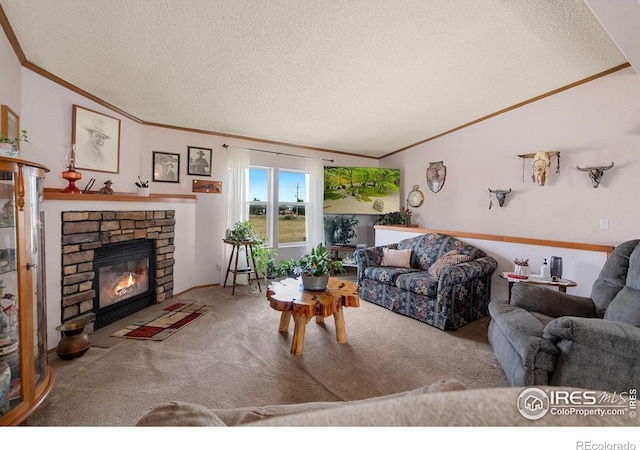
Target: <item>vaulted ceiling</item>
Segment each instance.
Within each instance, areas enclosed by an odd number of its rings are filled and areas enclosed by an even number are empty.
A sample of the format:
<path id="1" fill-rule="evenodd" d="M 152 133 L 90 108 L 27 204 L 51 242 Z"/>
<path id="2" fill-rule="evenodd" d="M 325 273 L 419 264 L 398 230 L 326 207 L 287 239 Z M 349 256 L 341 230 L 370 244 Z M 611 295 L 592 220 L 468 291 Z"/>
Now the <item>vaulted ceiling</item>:
<path id="1" fill-rule="evenodd" d="M 26 66 L 42 70 L 143 122 L 193 129 L 374 157 L 384 156 L 526 101 L 589 78 L 627 63 L 625 56 L 583 0 L 76 0 L 0 0 Z"/>

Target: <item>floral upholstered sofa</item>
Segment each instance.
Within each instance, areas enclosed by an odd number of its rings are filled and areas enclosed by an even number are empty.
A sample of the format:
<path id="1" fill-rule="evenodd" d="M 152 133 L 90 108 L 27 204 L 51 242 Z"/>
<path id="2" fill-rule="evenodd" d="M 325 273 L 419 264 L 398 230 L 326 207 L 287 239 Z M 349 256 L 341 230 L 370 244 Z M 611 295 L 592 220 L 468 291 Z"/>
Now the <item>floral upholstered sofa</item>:
<path id="1" fill-rule="evenodd" d="M 377 304 L 393 311 L 416 319 L 443 330 L 454 330 L 461 326 L 488 315 L 492 273 L 497 269 L 497 261 L 482 250 L 445 234 L 433 233 L 409 238 L 394 244 L 357 250 L 354 254 L 357 263 L 359 294 L 362 299 Z"/>

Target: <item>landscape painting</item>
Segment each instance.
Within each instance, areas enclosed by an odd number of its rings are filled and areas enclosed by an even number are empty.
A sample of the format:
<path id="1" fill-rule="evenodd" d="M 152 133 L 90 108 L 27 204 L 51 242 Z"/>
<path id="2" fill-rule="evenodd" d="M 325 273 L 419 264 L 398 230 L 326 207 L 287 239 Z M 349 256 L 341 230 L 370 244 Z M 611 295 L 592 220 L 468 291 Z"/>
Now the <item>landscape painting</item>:
<path id="1" fill-rule="evenodd" d="M 398 211 L 401 205 L 400 198 L 400 169 L 382 168 L 347 167 L 324 167 L 324 214 L 347 214 L 378 215 Z"/>

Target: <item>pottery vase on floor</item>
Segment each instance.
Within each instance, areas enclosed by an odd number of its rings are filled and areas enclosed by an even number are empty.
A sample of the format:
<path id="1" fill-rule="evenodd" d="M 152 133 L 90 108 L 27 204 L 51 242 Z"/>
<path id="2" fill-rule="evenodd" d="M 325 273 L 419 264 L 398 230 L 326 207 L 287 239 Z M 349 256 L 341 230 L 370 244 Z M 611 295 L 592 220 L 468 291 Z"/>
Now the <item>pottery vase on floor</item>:
<path id="1" fill-rule="evenodd" d="M 82 356 L 90 347 L 90 342 L 88 334 L 85 330 L 85 326 L 89 324 L 95 320 L 95 314 L 88 314 L 88 315 L 67 321 L 55 328 L 64 334 L 57 346 L 56 353 L 62 359 L 71 359 Z"/>

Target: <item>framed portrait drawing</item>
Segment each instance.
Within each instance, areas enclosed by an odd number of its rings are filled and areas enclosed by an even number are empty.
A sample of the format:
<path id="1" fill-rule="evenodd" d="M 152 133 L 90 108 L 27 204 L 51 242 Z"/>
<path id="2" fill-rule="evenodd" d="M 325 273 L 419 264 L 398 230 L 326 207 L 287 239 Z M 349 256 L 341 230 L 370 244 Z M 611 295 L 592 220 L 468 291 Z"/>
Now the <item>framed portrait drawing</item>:
<path id="1" fill-rule="evenodd" d="M 0 110 L 0 133 L 5 137 L 11 139 L 17 139 L 20 137 L 20 133 L 19 116 L 14 112 L 6 105 L 1 105 Z M 20 141 L 21 140 L 17 140 L 15 144 L 19 149 Z"/>
<path id="2" fill-rule="evenodd" d="M 194 147 L 188 146 L 188 168 L 187 175 L 211 176 L 211 171 L 212 149 L 208 148 Z"/>
<path id="3" fill-rule="evenodd" d="M 180 154 L 157 152 L 153 151 L 153 182 L 168 182 L 179 183 L 180 163 Z"/>
<path id="4" fill-rule="evenodd" d="M 75 165 L 77 169 L 82 169 L 113 173 L 119 173 L 120 120 L 73 104 L 72 131 L 72 144 L 75 144 L 77 161 Z"/>

